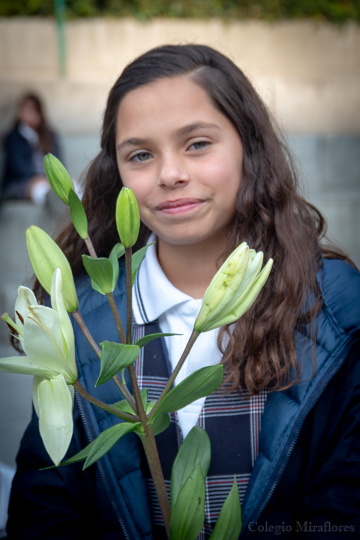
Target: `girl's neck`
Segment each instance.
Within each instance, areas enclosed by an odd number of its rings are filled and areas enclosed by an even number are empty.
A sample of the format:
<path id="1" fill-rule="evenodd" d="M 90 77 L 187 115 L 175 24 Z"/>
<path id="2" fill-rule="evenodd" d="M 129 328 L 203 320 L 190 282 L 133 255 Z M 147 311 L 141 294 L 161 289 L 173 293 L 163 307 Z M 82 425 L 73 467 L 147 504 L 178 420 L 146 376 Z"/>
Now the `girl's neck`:
<path id="1" fill-rule="evenodd" d="M 160 266 L 171 283 L 178 289 L 196 299 L 203 298 L 205 292 L 215 274 L 224 260 L 224 242 L 220 245 L 210 242 L 205 244 L 175 245 L 166 243 L 158 238 L 158 258 Z"/>

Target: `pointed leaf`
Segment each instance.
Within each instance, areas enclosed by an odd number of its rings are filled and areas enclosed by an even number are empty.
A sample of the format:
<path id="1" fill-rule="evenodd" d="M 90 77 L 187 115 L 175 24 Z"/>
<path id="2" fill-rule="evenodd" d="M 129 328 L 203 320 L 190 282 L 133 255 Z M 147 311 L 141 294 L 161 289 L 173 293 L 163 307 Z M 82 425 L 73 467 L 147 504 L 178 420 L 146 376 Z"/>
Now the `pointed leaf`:
<path id="1" fill-rule="evenodd" d="M 103 295 L 107 294 L 102 291 L 102 290 L 96 283 L 92 278 L 91 280 L 91 287 L 97 292 Z"/>
<path id="2" fill-rule="evenodd" d="M 182 335 L 183 334 L 169 333 L 156 333 L 154 334 L 150 334 L 143 337 L 136 341 L 135 344 L 136 345 L 141 348 L 145 346 L 146 344 L 155 339 L 162 337 L 178 335 Z"/>
<path id="3" fill-rule="evenodd" d="M 161 433 L 167 429 L 170 425 L 170 418 L 169 414 L 165 413 L 156 418 L 155 422 L 153 424 L 153 428 L 154 434 L 155 436 Z"/>
<path id="4" fill-rule="evenodd" d="M 145 411 L 147 408 L 148 390 L 145 388 L 143 388 L 140 392 L 142 403 Z"/>
<path id="5" fill-rule="evenodd" d="M 209 468 L 211 459 L 211 445 L 209 437 L 205 430 L 198 426 L 194 426 L 189 433 L 180 447 L 176 457 L 172 468 L 170 485 L 172 506 L 174 506 L 179 492 L 186 480 L 199 464 L 204 478 L 206 478 Z"/>
<path id="6" fill-rule="evenodd" d="M 135 415 L 135 412 L 131 406 L 126 399 L 122 400 L 111 405 L 115 408 L 121 412 L 124 412 L 130 414 Z"/>
<path id="7" fill-rule="evenodd" d="M 172 540 L 195 540 L 200 532 L 202 528 L 204 521 L 205 493 L 205 481 L 199 464 L 185 482 L 179 493 L 171 513 L 171 519 L 170 523 Z"/>
<path id="8" fill-rule="evenodd" d="M 86 459 L 91 449 L 94 445 L 96 441 L 96 439 L 91 442 L 84 448 L 76 454 L 70 458 L 65 461 L 62 462 L 57 465 L 46 467 L 38 470 L 45 470 L 52 469 L 56 467 L 65 466 L 76 463 L 80 461 L 82 461 Z"/>
<path id="9" fill-rule="evenodd" d="M 129 345 L 105 341 L 100 344 L 102 348 L 101 359 L 101 365 L 100 374 L 95 386 L 102 384 L 110 379 L 122 369 L 134 363 L 139 355 L 140 349 L 137 345 Z"/>
<path id="10" fill-rule="evenodd" d="M 204 397 L 210 394 L 221 385 L 223 377 L 223 365 L 216 365 L 202 368 L 196 371 L 185 379 L 167 394 L 160 404 L 154 416 L 157 416 L 161 413 L 167 413 L 176 411 L 186 406 L 199 398 Z"/>
<path id="11" fill-rule="evenodd" d="M 128 413 L 134 415 L 136 414 L 132 407 L 131 406 L 126 399 L 120 401 L 113 404 L 112 406 L 119 410 L 119 411 Z M 147 389 L 142 389 L 140 393 L 143 405 L 145 410 L 146 410 L 147 404 L 147 396 L 148 392 Z"/>
<path id="12" fill-rule="evenodd" d="M 97 258 L 91 257 L 87 255 L 82 255 L 83 263 L 86 271 L 92 280 L 96 283 L 97 287 L 101 290 L 103 294 L 107 294 L 114 291 L 113 282 L 113 268 L 112 264 L 108 258 Z"/>
<path id="13" fill-rule="evenodd" d="M 121 243 L 117 243 L 113 248 L 109 256 L 109 259 L 112 265 L 113 269 L 113 290 L 114 290 L 118 279 L 119 273 L 119 264 L 118 259 L 122 256 L 123 256 L 125 252 L 125 248 L 124 247 Z"/>
<path id="14" fill-rule="evenodd" d="M 242 516 L 241 507 L 237 483 L 235 476 L 233 485 L 229 494 L 223 506 L 210 538 L 210 540 L 232 540 L 239 537 L 242 526 Z"/>
<path id="15" fill-rule="evenodd" d="M 86 214 L 82 203 L 80 199 L 74 190 L 69 190 L 69 202 L 71 217 L 74 226 L 80 237 L 85 240 L 88 236 L 88 222 Z"/>
<path id="16" fill-rule="evenodd" d="M 132 284 L 134 284 L 136 273 L 144 257 L 149 246 L 155 243 L 155 242 L 148 244 L 134 253 L 132 256 Z"/>
<path id="17" fill-rule="evenodd" d="M 138 423 L 134 424 L 126 422 L 124 422 L 111 427 L 104 431 L 95 439 L 94 443 L 91 447 L 87 457 L 83 468 L 84 470 L 106 454 L 123 435 L 130 432 L 135 430 L 139 424 Z"/>

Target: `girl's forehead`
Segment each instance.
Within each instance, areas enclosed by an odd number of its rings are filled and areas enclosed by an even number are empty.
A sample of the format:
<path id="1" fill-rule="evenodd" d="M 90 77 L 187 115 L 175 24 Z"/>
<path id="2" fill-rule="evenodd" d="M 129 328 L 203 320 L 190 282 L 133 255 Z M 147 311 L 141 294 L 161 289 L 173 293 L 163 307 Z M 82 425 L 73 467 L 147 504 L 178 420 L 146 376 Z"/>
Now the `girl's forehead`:
<path id="1" fill-rule="evenodd" d="M 119 115 L 130 106 L 134 107 L 137 103 L 137 107 L 148 104 L 157 104 L 161 99 L 167 106 L 172 105 L 176 107 L 182 95 L 186 96 L 187 100 L 195 101 L 199 100 L 205 102 L 211 103 L 211 98 L 207 91 L 203 88 L 188 75 L 180 75 L 171 77 L 157 79 L 147 84 L 138 87 L 128 92 L 121 101 L 118 110 Z"/>

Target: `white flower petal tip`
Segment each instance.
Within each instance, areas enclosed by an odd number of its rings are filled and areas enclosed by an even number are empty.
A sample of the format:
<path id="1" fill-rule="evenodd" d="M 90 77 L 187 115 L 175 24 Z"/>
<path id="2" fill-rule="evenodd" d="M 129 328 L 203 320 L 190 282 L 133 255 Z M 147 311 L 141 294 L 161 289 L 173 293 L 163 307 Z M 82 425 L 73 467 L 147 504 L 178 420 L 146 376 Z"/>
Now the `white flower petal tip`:
<path id="1" fill-rule="evenodd" d="M 269 260 L 262 270 L 263 253 L 249 249 L 245 241 L 229 256 L 214 277 L 205 293 L 201 309 L 195 322 L 194 329 L 198 332 L 205 332 L 235 322 L 251 307 L 268 279 L 274 260 Z"/>
<path id="2" fill-rule="evenodd" d="M 73 419 L 72 415 L 73 403 L 73 395 L 66 383 L 62 375 L 49 379 L 36 380 L 34 390 L 37 394 L 37 404 L 36 406 L 39 417 L 39 425 L 40 433 L 45 447 L 50 457 L 56 466 L 58 466 L 68 450 L 71 440 L 73 432 Z"/>

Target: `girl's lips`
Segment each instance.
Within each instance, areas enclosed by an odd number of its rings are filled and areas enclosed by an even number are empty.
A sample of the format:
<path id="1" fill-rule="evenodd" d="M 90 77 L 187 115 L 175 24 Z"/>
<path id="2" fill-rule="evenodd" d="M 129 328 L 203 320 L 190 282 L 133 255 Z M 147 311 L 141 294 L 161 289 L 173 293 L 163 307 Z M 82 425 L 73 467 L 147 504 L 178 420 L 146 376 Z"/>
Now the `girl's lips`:
<path id="1" fill-rule="evenodd" d="M 204 201 L 200 199 L 186 198 L 181 199 L 165 201 L 157 206 L 156 209 L 158 211 L 169 214 L 177 214 L 184 213 L 195 208 L 203 203 Z"/>

